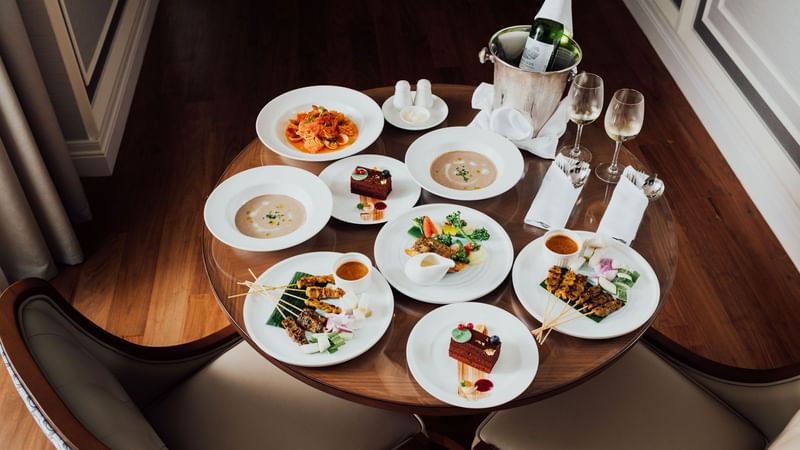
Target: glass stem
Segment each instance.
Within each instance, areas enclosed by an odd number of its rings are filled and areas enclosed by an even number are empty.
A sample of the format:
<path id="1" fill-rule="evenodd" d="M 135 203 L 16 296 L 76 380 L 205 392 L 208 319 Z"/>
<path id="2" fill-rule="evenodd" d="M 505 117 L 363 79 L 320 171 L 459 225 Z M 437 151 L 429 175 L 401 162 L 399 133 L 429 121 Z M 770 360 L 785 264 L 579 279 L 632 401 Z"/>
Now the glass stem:
<path id="1" fill-rule="evenodd" d="M 575 142 L 573 149 L 571 151 L 571 156 L 575 157 L 576 158 L 580 155 L 581 151 L 580 150 L 580 142 L 583 125 L 584 124 L 577 124 L 577 130 Z"/>
<path id="2" fill-rule="evenodd" d="M 616 140 L 615 146 L 615 150 L 613 156 L 612 161 L 608 169 L 609 173 L 616 173 L 618 172 L 618 168 L 617 164 L 619 153 L 622 143 L 623 142 L 617 141 Z"/>

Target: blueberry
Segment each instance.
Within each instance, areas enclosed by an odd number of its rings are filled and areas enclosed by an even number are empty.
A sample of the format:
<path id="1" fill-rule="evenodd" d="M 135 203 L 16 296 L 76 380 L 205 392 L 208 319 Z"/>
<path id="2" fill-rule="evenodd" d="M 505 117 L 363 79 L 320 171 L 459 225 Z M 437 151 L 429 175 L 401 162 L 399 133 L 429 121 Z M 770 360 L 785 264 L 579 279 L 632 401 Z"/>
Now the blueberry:
<path id="1" fill-rule="evenodd" d="M 389 170 L 385 169 L 381 172 L 381 176 L 385 178 L 387 178 L 391 176 L 391 172 Z"/>
<path id="2" fill-rule="evenodd" d="M 500 343 L 500 338 L 496 335 L 492 335 L 489 339 L 489 343 L 492 345 L 496 345 Z"/>

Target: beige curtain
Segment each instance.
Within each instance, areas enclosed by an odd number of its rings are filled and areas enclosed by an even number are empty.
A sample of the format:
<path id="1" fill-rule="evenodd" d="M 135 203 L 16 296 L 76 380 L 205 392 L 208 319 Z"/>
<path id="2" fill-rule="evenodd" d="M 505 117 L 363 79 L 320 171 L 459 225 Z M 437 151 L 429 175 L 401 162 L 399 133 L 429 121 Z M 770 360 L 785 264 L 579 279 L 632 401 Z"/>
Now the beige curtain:
<path id="1" fill-rule="evenodd" d="M 51 278 L 58 272 L 55 263 L 74 264 L 82 262 L 83 254 L 71 224 L 91 219 L 88 203 L 84 194 L 50 101 L 15 1 L 0 1 L 0 285 L 27 277 Z"/>

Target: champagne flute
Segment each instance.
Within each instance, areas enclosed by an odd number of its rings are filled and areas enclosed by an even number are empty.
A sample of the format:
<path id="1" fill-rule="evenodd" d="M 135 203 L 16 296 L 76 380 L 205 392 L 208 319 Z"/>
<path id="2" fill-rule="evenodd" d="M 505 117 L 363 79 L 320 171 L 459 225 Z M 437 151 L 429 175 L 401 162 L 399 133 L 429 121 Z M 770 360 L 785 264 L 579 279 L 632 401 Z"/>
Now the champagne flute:
<path id="1" fill-rule="evenodd" d="M 641 93 L 633 89 L 621 89 L 616 91 L 607 109 L 604 123 L 606 132 L 611 139 L 615 141 L 615 149 L 611 163 L 604 163 L 597 166 L 595 170 L 596 177 L 607 183 L 616 184 L 619 180 L 622 172 L 617 164 L 620 149 L 623 143 L 636 137 L 640 131 L 642 126 L 644 113 L 644 98 Z"/>
<path id="2" fill-rule="evenodd" d="M 572 82 L 568 95 L 569 100 L 568 113 L 570 120 L 577 124 L 577 129 L 575 143 L 571 146 L 565 146 L 559 149 L 559 153 L 581 161 L 591 162 L 592 154 L 587 148 L 580 145 L 581 134 L 583 126 L 591 123 L 599 117 L 603 103 L 603 80 L 598 75 L 586 72 L 578 74 Z"/>

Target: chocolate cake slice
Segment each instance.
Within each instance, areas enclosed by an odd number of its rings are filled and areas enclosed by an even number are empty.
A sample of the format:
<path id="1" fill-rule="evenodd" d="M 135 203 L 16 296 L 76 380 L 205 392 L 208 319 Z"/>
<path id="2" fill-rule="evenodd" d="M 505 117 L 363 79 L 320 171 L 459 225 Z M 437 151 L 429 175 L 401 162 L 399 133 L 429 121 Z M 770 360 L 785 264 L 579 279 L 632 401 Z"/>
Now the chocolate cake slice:
<path id="1" fill-rule="evenodd" d="M 470 366 L 487 373 L 491 372 L 495 364 L 499 358 L 502 344 L 498 336 L 489 336 L 476 330 L 469 325 L 459 324 L 458 327 L 452 330 L 449 348 L 449 356 Z"/>
<path id="2" fill-rule="evenodd" d="M 351 193 L 382 200 L 386 200 L 392 189 L 392 182 L 390 170 L 378 170 L 357 166 L 352 173 L 350 179 L 350 187 Z"/>

